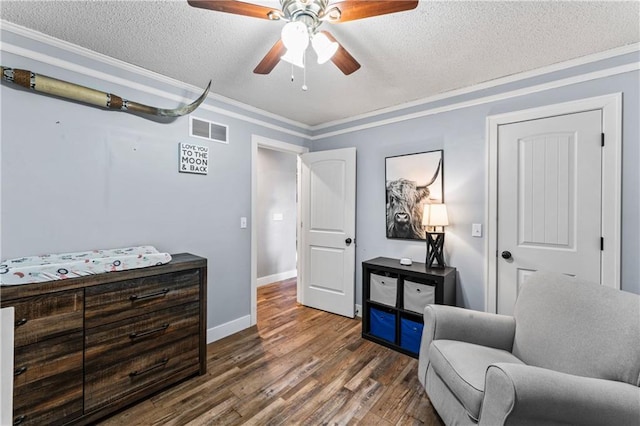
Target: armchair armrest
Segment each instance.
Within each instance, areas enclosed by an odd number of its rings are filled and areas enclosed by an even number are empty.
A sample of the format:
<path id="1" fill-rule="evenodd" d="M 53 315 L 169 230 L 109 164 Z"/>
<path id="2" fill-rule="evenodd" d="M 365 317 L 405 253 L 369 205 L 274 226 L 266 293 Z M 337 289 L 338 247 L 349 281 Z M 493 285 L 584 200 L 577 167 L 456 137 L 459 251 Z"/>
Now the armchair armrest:
<path id="1" fill-rule="evenodd" d="M 460 308 L 446 305 L 434 305 L 426 305 L 424 312 L 424 327 L 421 342 L 419 357 L 419 378 L 423 386 L 428 365 L 428 352 L 431 341 L 439 339 L 456 340 L 505 350 L 511 352 L 515 333 L 515 321 L 513 317 Z"/>
<path id="2" fill-rule="evenodd" d="M 515 322 L 514 317 L 489 313 L 445 305 L 427 305 L 424 311 L 424 326 L 421 344 L 421 355 L 423 350 L 427 350 L 432 340 L 444 339 L 461 341 L 505 350 L 511 352 L 515 333 Z"/>
<path id="3" fill-rule="evenodd" d="M 485 382 L 485 393 L 480 416 L 480 425 L 500 425 L 507 424 L 530 425 L 553 424 L 606 425 L 619 424 L 640 424 L 640 388 L 627 383 L 572 375 L 542 368 L 515 364 L 498 363 L 488 367 Z"/>

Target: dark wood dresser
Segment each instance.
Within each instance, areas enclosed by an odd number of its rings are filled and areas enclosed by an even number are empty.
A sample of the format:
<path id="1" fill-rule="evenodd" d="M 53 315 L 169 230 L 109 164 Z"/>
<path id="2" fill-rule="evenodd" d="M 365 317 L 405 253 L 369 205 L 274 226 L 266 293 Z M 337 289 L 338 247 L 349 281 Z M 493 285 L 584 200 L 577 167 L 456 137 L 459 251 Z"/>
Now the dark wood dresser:
<path id="1" fill-rule="evenodd" d="M 14 396 L 14 425 L 88 424 L 188 377 L 206 373 L 206 296 L 207 262 L 204 258 L 184 253 L 173 255 L 171 263 L 147 268 L 101 274 L 61 281 L 0 287 L 0 306 L 15 308 Z"/>

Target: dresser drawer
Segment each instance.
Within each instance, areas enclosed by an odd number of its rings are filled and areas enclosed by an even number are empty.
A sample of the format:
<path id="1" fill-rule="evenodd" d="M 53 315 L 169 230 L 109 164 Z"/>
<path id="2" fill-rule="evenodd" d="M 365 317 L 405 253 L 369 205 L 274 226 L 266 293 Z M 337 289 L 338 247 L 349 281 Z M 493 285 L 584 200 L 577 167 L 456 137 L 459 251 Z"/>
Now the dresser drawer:
<path id="1" fill-rule="evenodd" d="M 89 328 L 122 320 L 174 306 L 199 300 L 199 287 L 200 275 L 198 269 L 176 273 L 157 275 L 136 279 L 86 288 L 85 326 Z"/>
<path id="2" fill-rule="evenodd" d="M 83 331 L 83 290 L 73 290 L 15 300 L 3 306 L 15 306 L 15 348 L 35 343 L 75 331 Z"/>
<path id="3" fill-rule="evenodd" d="M 61 377 L 53 378 L 22 386 L 18 389 L 14 389 L 13 411 L 14 424 L 27 425 L 53 425 L 62 424 L 83 414 L 83 379 L 82 368 L 78 370 L 68 371 Z M 15 392 L 23 392 L 18 394 Z"/>
<path id="4" fill-rule="evenodd" d="M 167 346 L 187 336 L 199 336 L 199 302 L 194 302 L 189 304 L 175 306 L 161 311 L 155 312 L 119 322 L 88 329 L 85 338 L 85 366 L 86 370 L 103 369 L 130 357 L 132 353 L 141 354 Z"/>
<path id="5" fill-rule="evenodd" d="M 97 362 L 92 369 L 87 369 L 85 375 L 85 412 L 98 409 L 136 392 L 142 391 L 149 394 L 163 387 L 182 379 L 198 373 L 199 369 L 199 340 L 198 335 L 192 335 L 173 342 L 169 345 L 160 347 L 143 354 L 132 355 L 120 362 L 100 368 Z"/>
<path id="6" fill-rule="evenodd" d="M 50 386 L 54 387 L 74 384 L 82 390 L 83 368 L 83 335 L 82 331 L 50 339 L 34 344 L 16 348 L 14 362 L 14 397 L 20 397 L 28 393 Z"/>

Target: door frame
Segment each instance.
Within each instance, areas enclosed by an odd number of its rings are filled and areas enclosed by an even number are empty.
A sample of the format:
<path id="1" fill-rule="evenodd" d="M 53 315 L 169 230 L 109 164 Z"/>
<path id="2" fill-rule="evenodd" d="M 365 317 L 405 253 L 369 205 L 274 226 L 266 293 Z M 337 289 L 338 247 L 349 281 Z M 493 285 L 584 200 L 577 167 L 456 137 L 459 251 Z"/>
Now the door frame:
<path id="1" fill-rule="evenodd" d="M 299 155 L 303 153 L 309 152 L 309 148 L 272 139 L 267 138 L 259 135 L 252 134 L 251 141 L 251 303 L 250 326 L 256 325 L 257 321 L 257 228 L 255 219 L 257 216 L 257 198 L 258 194 L 257 175 L 258 149 L 261 148 L 294 154 L 298 156 L 297 169 L 298 169 L 296 186 L 299 200 L 300 188 L 300 160 Z M 300 244 L 297 244 L 297 250 L 298 266 L 297 264 L 298 275 L 300 275 Z M 297 202 L 297 229 L 300 230 L 300 206 Z M 298 280 L 297 291 L 299 298 L 300 292 L 300 280 Z"/>
<path id="2" fill-rule="evenodd" d="M 485 253 L 486 262 L 485 279 L 485 311 L 497 313 L 497 278 L 498 260 L 497 256 L 498 222 L 497 214 L 498 188 L 498 126 L 519 122 L 593 110 L 602 110 L 602 130 L 606 137 L 602 153 L 602 236 L 605 242 L 601 255 L 601 283 L 620 290 L 621 220 L 621 157 L 622 135 L 622 92 L 612 94 L 545 106 L 496 115 L 488 116 L 486 120 L 487 166 L 486 234 Z"/>

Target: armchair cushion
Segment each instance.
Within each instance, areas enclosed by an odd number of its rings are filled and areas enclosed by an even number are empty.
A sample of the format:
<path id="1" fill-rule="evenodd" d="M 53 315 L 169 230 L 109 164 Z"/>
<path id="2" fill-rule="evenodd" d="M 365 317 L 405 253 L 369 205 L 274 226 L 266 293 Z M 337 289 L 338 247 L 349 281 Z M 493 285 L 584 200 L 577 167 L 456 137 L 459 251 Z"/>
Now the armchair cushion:
<path id="1" fill-rule="evenodd" d="M 497 363 L 488 368 L 486 376 L 486 390 L 480 417 L 480 425 L 523 425 L 578 424 L 583 426 L 596 425 L 640 425 L 640 388 L 622 382 L 577 376 L 542 368 L 524 365 Z"/>
<path id="2" fill-rule="evenodd" d="M 450 390 L 464 407 L 470 417 L 477 421 L 480 414 L 480 409 L 484 394 L 484 386 L 486 370 L 492 363 L 512 363 L 521 364 L 523 363 L 509 352 L 503 350 L 475 344 L 451 340 L 436 340 L 430 345 L 429 356 L 433 370 L 448 386 Z"/>

